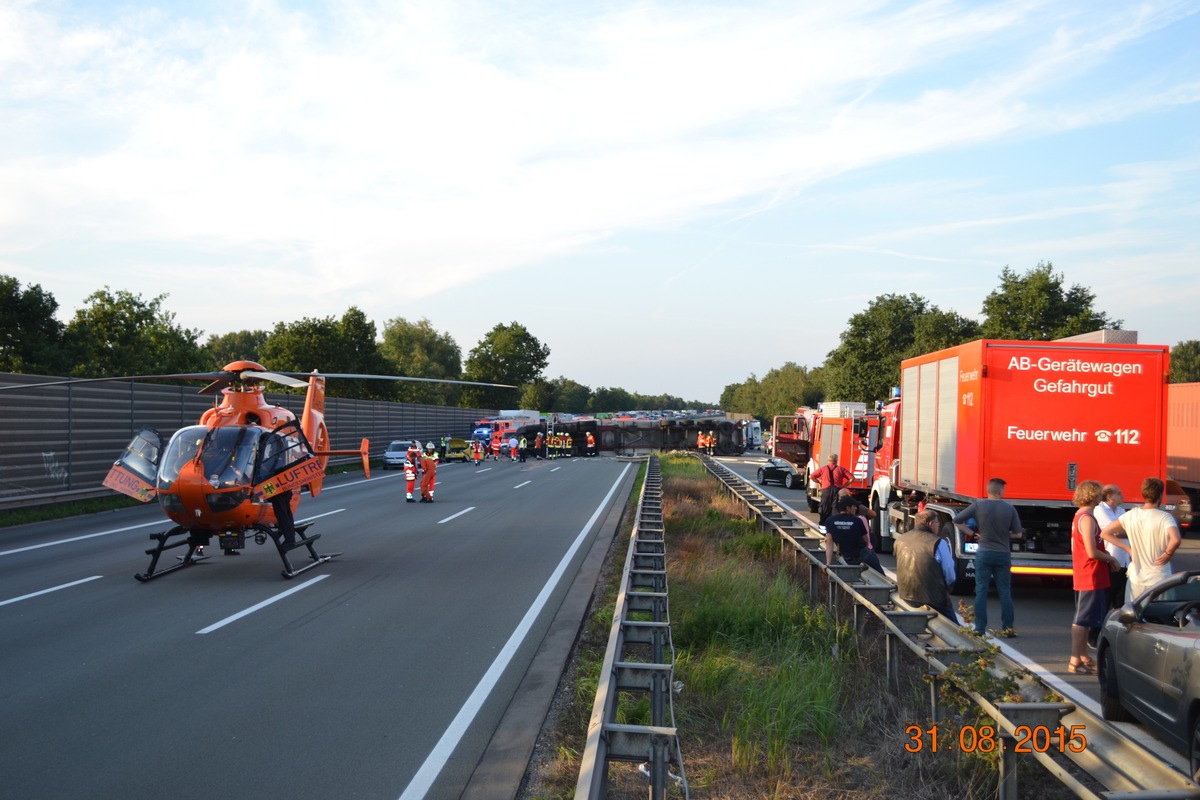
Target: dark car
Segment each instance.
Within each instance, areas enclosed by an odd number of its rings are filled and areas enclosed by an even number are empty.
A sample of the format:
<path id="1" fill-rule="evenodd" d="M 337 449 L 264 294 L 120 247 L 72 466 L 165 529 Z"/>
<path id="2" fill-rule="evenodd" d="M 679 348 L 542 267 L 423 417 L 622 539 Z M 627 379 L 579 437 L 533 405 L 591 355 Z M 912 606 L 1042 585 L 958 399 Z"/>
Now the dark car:
<path id="1" fill-rule="evenodd" d="M 1193 510 L 1190 497 L 1174 479 L 1167 479 L 1162 504 L 1162 508 L 1174 517 L 1181 532 L 1191 528 L 1193 523 Z"/>
<path id="2" fill-rule="evenodd" d="M 802 483 L 798 469 L 788 461 L 778 458 L 770 458 L 757 471 L 757 481 L 761 485 L 771 482 L 778 483 L 789 489 L 800 487 Z"/>
<path id="3" fill-rule="evenodd" d="M 1111 613 L 1106 620 L 1097 645 L 1102 712 L 1105 719 L 1116 721 L 1139 720 L 1174 749 L 1189 757 L 1191 779 L 1200 778 L 1200 603 L 1200 571 L 1179 572 L 1152 587 L 1131 603 Z"/>

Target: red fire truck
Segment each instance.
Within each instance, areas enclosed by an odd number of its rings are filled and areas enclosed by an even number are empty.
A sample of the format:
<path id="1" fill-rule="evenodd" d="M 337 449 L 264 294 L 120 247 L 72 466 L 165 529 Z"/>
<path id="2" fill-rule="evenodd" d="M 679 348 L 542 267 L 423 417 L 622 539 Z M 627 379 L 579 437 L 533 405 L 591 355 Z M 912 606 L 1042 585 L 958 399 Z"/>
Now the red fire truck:
<path id="1" fill-rule="evenodd" d="M 812 451 L 807 472 L 809 480 L 806 488 L 809 510 L 814 512 L 818 509 L 820 497 L 820 486 L 811 477 L 819 469 L 827 464 L 834 453 L 838 454 L 838 463 L 853 472 L 853 479 L 847 487 L 859 500 L 866 502 L 873 479 L 873 454 L 867 449 L 866 442 L 858 431 L 867 417 L 866 404 L 854 402 L 830 402 L 821 404 L 811 416 L 812 436 Z"/>
<path id="2" fill-rule="evenodd" d="M 1169 477 L 1177 482 L 1190 499 L 1190 506 L 1193 514 L 1200 512 L 1200 383 L 1177 383 L 1169 385 L 1168 392 L 1169 410 L 1167 468 Z"/>
<path id="3" fill-rule="evenodd" d="M 811 421 L 814 410 L 802 406 L 792 415 L 774 416 L 770 440 L 769 455 L 787 461 L 796 469 L 795 485 L 802 486 L 807 482 L 812 447 L 811 432 Z"/>
<path id="4" fill-rule="evenodd" d="M 963 593 L 973 591 L 975 544 L 946 522 L 973 500 L 986 496 L 986 481 L 995 476 L 1007 481 L 1005 498 L 1019 510 L 1026 541 L 1013 544 L 1013 573 L 1067 578 L 1071 573 L 1071 527 L 1074 489 L 1083 479 L 1116 484 L 1134 492 L 1147 475 L 1165 479 L 1166 459 L 1168 346 L 1132 344 L 981 340 L 902 361 L 899 398 L 854 420 L 854 446 L 873 454 L 866 477 L 870 506 L 877 511 L 872 533 L 878 550 L 889 552 L 893 535 L 911 529 L 913 515 L 924 506 L 944 516 L 942 529 L 950 538 L 959 574 L 952 591 Z"/>

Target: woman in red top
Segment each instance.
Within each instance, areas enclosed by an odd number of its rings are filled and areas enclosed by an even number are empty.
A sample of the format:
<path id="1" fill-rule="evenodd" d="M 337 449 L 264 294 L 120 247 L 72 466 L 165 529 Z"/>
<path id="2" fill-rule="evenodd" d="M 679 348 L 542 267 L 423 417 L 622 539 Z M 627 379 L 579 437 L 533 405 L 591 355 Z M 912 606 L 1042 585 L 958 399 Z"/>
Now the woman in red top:
<path id="1" fill-rule="evenodd" d="M 1100 536 L 1100 528 L 1093 514 L 1094 509 L 1101 499 L 1102 487 L 1100 483 L 1088 480 L 1079 484 L 1072 500 L 1078 508 L 1072 523 L 1072 552 L 1073 582 L 1076 593 L 1076 611 L 1071 630 L 1071 656 L 1067 672 L 1081 674 L 1092 674 L 1095 670 L 1095 663 L 1087 654 L 1087 640 L 1090 629 L 1098 629 L 1102 624 L 1107 608 L 1107 591 L 1110 585 L 1110 570 L 1117 566 L 1116 559 L 1107 552 Z"/>

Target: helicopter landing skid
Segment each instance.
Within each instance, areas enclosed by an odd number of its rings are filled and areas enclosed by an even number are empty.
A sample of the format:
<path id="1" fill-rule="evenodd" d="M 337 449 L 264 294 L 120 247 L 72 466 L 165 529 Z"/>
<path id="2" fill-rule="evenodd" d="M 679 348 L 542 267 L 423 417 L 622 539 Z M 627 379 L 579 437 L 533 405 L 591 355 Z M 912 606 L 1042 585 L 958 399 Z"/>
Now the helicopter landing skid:
<path id="1" fill-rule="evenodd" d="M 313 543 L 320 538 L 320 533 L 308 537 L 305 533 L 312 523 L 296 526 L 296 540 L 290 545 L 284 542 L 278 529 L 272 529 L 271 537 L 275 543 L 284 566 L 284 570 L 280 574 L 286 579 L 290 579 L 334 558 L 342 554 L 340 552 L 321 554 L 316 551 Z M 289 552 L 301 547 L 306 547 L 312 562 L 299 568 L 293 567 L 288 556 Z"/>
<path id="2" fill-rule="evenodd" d="M 137 573 L 133 576 L 141 583 L 187 567 L 209 558 L 209 556 L 202 553 L 197 555 L 197 550 L 203 547 L 206 541 L 194 540 L 186 529 L 177 526 L 167 531 L 151 534 L 149 539 L 157 541 L 157 545 L 145 551 L 152 558 L 149 567 L 145 573 Z M 178 557 L 179 563 L 173 565 L 160 570 L 155 569 L 163 551 L 187 545 L 188 549 L 186 554 Z M 171 538 L 184 534 L 187 538 L 167 544 Z"/>

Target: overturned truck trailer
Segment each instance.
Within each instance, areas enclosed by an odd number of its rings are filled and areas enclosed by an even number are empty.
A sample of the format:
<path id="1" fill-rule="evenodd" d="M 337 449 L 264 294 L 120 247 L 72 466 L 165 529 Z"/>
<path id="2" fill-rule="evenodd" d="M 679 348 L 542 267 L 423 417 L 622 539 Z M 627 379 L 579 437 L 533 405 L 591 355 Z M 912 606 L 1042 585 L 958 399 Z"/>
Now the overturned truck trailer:
<path id="1" fill-rule="evenodd" d="M 697 433 L 716 433 L 715 455 L 736 455 L 745 451 L 744 426 L 725 418 L 699 419 L 647 419 L 625 420 L 599 419 L 577 419 L 522 428 L 518 435 L 525 435 L 531 439 L 539 430 L 544 433 L 551 428 L 557 433 L 571 435 L 574 449 L 576 455 L 583 454 L 587 433 L 592 432 L 599 450 L 613 452 L 619 455 L 631 455 L 660 450 L 695 450 Z"/>

